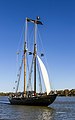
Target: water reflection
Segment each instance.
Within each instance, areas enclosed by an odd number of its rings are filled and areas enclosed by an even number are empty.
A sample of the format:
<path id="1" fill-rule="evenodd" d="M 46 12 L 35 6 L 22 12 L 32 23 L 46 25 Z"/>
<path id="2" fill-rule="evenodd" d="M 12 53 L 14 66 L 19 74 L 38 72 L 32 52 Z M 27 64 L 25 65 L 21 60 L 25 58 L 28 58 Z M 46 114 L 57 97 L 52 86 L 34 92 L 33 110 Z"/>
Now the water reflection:
<path id="1" fill-rule="evenodd" d="M 51 108 L 47 109 L 47 108 L 43 109 L 42 109 L 39 114 L 38 116 L 38 120 L 52 120 L 53 109 Z"/>
<path id="2" fill-rule="evenodd" d="M 57 98 L 55 102 L 51 105 L 48 107 L 31 106 L 13 105 L 8 104 L 8 103 L 7 99 L 3 97 L 4 98 L 0 97 L 0 120 L 75 120 L 75 97 L 65 97 Z"/>
<path id="3" fill-rule="evenodd" d="M 34 120 L 53 120 L 52 117 L 53 119 L 54 108 L 53 110 L 50 106 L 49 108 L 47 107 L 37 107 L 33 106 L 35 107 L 30 107 L 31 113 L 30 111 L 30 116 L 32 119 L 33 120 L 34 117 Z"/>
<path id="4" fill-rule="evenodd" d="M 28 106 L 22 106 L 14 105 L 10 105 L 6 104 L 8 105 L 2 104 L 1 103 L 0 108 L 0 118 L 4 120 L 4 119 L 13 120 L 53 120 L 52 117 L 53 119 L 54 110 L 55 109 L 53 109 L 49 107 L 50 108 L 46 107 L 42 107 Z M 1 106 L 2 105 L 2 108 Z"/>

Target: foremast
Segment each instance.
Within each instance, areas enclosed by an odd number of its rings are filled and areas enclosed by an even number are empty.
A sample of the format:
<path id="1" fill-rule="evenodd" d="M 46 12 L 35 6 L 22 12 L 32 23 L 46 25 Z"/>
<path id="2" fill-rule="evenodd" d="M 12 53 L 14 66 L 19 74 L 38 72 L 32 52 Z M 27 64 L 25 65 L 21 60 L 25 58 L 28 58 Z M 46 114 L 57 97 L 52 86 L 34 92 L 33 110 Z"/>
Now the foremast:
<path id="1" fill-rule="evenodd" d="M 24 98 L 26 95 L 26 51 L 27 53 L 26 47 L 27 35 L 27 17 L 26 20 L 26 25 L 25 29 L 24 33 L 25 31 L 24 36 Z"/>

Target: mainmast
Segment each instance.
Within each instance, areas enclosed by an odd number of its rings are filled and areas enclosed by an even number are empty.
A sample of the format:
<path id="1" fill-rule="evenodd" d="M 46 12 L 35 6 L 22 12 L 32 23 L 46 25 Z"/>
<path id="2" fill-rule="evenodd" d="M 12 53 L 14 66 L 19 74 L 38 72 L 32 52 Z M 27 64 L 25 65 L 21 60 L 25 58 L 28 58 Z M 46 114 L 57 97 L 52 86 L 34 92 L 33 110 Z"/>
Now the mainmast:
<path id="1" fill-rule="evenodd" d="M 24 98 L 26 95 L 26 54 L 27 50 L 26 52 L 26 46 L 27 34 L 27 17 L 26 20 L 26 26 L 24 36 Z"/>
<path id="2" fill-rule="evenodd" d="M 38 20 L 41 18 L 37 17 L 37 18 L 34 22 L 34 55 L 33 53 L 34 57 L 34 96 L 36 96 L 36 60 L 37 48 L 36 44 L 37 32 L 37 24 L 41 24 L 42 26 L 42 22 Z"/>
<path id="3" fill-rule="evenodd" d="M 36 37 L 37 29 L 37 25 L 35 21 L 34 26 L 35 24 L 34 29 L 34 55 L 33 53 L 34 57 L 34 97 L 36 94 L 36 53 L 37 55 L 36 51 L 37 53 L 36 48 Z"/>

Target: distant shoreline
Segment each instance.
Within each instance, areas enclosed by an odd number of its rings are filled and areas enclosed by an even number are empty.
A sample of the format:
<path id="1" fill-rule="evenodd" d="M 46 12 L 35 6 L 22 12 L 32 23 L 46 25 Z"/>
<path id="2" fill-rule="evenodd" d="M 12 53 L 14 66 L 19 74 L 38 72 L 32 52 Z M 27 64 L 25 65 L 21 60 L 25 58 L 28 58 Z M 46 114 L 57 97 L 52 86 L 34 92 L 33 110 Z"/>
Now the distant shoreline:
<path id="1" fill-rule="evenodd" d="M 75 96 L 75 89 L 70 89 L 72 90 L 66 89 L 64 90 L 56 90 L 56 92 L 58 95 L 59 96 Z M 9 96 L 10 94 L 14 94 L 10 92 L 4 93 L 6 92 L 0 92 L 0 96 Z"/>
<path id="2" fill-rule="evenodd" d="M 59 97 L 60 96 L 75 96 L 75 89 L 70 89 L 72 90 L 66 89 L 64 90 L 58 90 L 56 91 Z"/>

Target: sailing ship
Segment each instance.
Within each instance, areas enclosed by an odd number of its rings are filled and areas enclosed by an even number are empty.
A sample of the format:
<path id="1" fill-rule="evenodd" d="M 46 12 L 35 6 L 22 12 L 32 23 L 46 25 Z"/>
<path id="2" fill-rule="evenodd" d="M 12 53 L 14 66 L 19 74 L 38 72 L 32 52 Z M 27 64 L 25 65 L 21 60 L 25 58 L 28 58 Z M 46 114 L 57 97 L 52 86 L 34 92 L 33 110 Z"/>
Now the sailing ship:
<path id="1" fill-rule="evenodd" d="M 22 61 L 19 71 L 17 84 L 16 91 L 15 93 L 10 95 L 9 98 L 10 104 L 15 105 L 25 105 L 40 106 L 47 106 L 53 103 L 57 96 L 58 95 L 54 92 L 52 92 L 50 85 L 48 73 L 44 64 L 40 57 L 38 56 L 37 47 L 37 39 L 36 41 L 37 27 L 39 25 L 43 25 L 43 23 L 41 22 L 39 17 L 38 16 L 36 20 L 35 20 L 27 18 L 26 19 L 25 30 L 24 45 L 22 60 Z M 33 24 L 34 26 L 34 40 L 33 47 L 34 45 L 33 52 L 28 51 L 27 44 L 27 34 L 28 26 L 29 22 Z M 37 68 L 39 69 L 40 67 L 41 75 L 42 73 L 42 78 L 44 81 L 45 86 L 46 90 L 46 92 L 44 93 L 41 91 L 39 94 L 37 91 L 37 84 L 36 86 L 37 80 L 37 71 L 36 73 Z M 23 92 L 18 92 L 19 85 L 21 73 L 22 64 L 24 64 L 24 87 Z M 28 54 L 33 56 L 32 59 L 31 65 L 29 73 L 29 76 L 27 77 L 26 67 L 27 61 L 27 52 L 30 53 Z M 29 91 L 31 90 L 27 91 L 26 84 L 27 78 L 30 86 L 31 80 L 31 75 L 33 70 L 34 81 L 33 79 L 34 82 L 33 83 L 34 85 L 33 90 Z M 40 72 L 39 74 L 39 80 L 40 78 Z M 43 56 L 43 53 L 40 55 Z M 31 69 L 34 68 L 34 70 Z M 38 62 L 38 66 L 37 64 Z M 39 68 L 38 67 L 39 65 Z"/>

